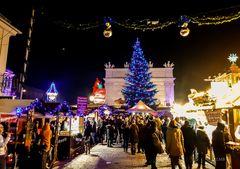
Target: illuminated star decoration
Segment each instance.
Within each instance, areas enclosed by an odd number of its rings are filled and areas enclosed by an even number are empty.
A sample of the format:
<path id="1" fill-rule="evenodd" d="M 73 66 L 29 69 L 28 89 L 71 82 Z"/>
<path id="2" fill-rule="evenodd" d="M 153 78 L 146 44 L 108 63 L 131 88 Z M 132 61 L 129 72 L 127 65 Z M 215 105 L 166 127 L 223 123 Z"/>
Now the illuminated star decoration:
<path id="1" fill-rule="evenodd" d="M 54 82 L 52 82 L 50 86 L 50 87 L 46 93 L 47 95 L 47 101 L 50 102 L 56 102 L 56 98 L 58 94 L 58 91 L 57 90 Z"/>
<path id="2" fill-rule="evenodd" d="M 238 58 L 238 57 L 235 53 L 231 53 L 228 58 L 228 60 L 232 63 L 236 63 L 236 62 Z"/>

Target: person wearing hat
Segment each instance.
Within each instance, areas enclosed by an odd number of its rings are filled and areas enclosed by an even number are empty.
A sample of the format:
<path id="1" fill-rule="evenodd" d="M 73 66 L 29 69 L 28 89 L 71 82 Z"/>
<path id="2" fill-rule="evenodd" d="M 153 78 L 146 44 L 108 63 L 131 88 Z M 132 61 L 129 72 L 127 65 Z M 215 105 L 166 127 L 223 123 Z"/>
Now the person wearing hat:
<path id="1" fill-rule="evenodd" d="M 151 165 L 151 169 L 157 169 L 156 164 L 156 158 L 158 153 L 156 152 L 156 148 L 154 146 L 153 142 L 153 138 L 152 136 L 155 131 L 156 133 L 157 126 L 156 128 L 156 123 L 153 117 L 153 116 L 150 115 L 146 120 L 147 120 L 147 124 L 145 125 L 144 132 L 144 147 L 146 159 L 146 162 L 144 166 L 146 166 Z"/>
<path id="2" fill-rule="evenodd" d="M 193 161 L 193 156 L 194 150 L 196 146 L 197 142 L 197 139 L 195 131 L 190 124 L 190 123 L 187 119 L 184 124 L 181 128 L 183 134 L 184 140 L 184 147 L 186 151 L 184 153 L 184 158 L 186 169 L 192 169 Z"/>
<path id="3" fill-rule="evenodd" d="M 167 129 L 166 138 L 166 151 L 169 156 L 171 160 L 171 165 L 173 169 L 174 169 L 176 165 L 181 169 L 183 168 L 181 164 L 180 163 L 180 159 L 181 157 L 184 153 L 185 152 L 184 147 L 184 138 L 181 129 L 179 128 L 178 127 L 176 120 L 172 120 L 169 125 L 169 128 Z"/>
<path id="4" fill-rule="evenodd" d="M 216 169 L 226 169 L 226 147 L 225 142 L 226 144 L 224 137 L 224 130 L 225 126 L 222 122 L 218 122 L 217 125 L 216 129 L 213 131 L 212 136 L 212 144 L 215 157 L 216 167 Z"/>
<path id="5" fill-rule="evenodd" d="M 198 126 L 197 133 L 197 144 L 198 160 L 198 169 L 200 169 L 201 166 L 201 164 L 203 169 L 206 169 L 205 164 L 206 155 L 208 150 L 209 148 L 210 150 L 210 141 L 208 135 L 207 135 L 203 125 L 199 125 L 201 126 Z"/>
<path id="6" fill-rule="evenodd" d="M 9 132 L 6 138 L 4 138 L 2 134 L 3 134 L 4 130 L 4 127 L 1 123 L 0 125 L 0 169 L 6 169 L 6 161 L 7 149 L 7 145 L 10 139 L 10 134 Z"/>

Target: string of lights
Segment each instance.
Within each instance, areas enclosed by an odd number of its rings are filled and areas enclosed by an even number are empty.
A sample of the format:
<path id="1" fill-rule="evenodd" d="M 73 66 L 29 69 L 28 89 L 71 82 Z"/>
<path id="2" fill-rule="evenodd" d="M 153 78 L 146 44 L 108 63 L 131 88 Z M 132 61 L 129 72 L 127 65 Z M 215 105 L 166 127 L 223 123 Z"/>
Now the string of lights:
<path id="1" fill-rule="evenodd" d="M 198 24 L 198 26 L 207 25 L 217 25 L 226 23 L 234 21 L 239 19 L 240 17 L 240 11 L 236 12 L 238 13 L 234 13 L 228 16 L 220 16 L 210 17 L 212 16 L 208 17 L 191 17 L 191 23 Z"/>
<path id="2" fill-rule="evenodd" d="M 155 19 L 156 20 L 147 19 L 139 20 L 129 19 L 131 18 L 124 19 L 118 18 L 108 17 L 107 16 L 108 20 L 106 23 L 106 20 L 83 24 L 76 24 L 70 23 L 66 21 L 56 21 L 55 23 L 63 27 L 69 29 L 82 30 L 86 30 L 93 29 L 108 24 L 114 25 L 114 24 L 124 28 L 129 29 L 144 31 L 152 31 L 166 28 L 172 25 L 176 25 L 180 23 L 180 18 L 173 18 L 165 20 Z M 222 9 L 217 10 L 206 13 L 198 14 L 198 16 L 190 16 L 184 15 L 184 17 L 188 18 L 189 22 L 187 23 L 192 24 L 197 24 L 198 26 L 209 25 L 217 25 L 231 22 L 239 19 L 240 17 L 240 6 L 237 6 L 233 7 Z M 220 13 L 222 13 L 222 14 L 222 15 L 216 15 Z M 212 14 L 209 16 L 210 13 L 214 13 Z M 225 13 L 225 15 L 224 16 L 223 13 Z"/>
<path id="3" fill-rule="evenodd" d="M 66 21 L 62 21 L 58 20 L 60 21 L 55 21 L 54 23 L 61 26 L 61 27 L 69 29 L 82 30 L 87 30 L 96 28 L 100 26 L 101 25 L 103 25 L 103 23 L 97 22 L 93 23 L 81 24 L 76 24 L 70 23 Z"/>

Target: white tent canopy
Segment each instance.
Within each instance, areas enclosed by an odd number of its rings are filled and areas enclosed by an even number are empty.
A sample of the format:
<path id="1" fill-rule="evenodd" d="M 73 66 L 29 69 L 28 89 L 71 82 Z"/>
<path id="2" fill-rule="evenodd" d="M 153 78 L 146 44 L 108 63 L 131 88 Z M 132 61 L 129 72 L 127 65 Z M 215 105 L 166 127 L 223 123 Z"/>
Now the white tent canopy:
<path id="1" fill-rule="evenodd" d="M 146 105 L 143 101 L 140 100 L 136 105 L 131 108 L 130 108 L 126 111 L 131 112 L 142 112 L 149 113 L 154 112 L 156 111 Z"/>

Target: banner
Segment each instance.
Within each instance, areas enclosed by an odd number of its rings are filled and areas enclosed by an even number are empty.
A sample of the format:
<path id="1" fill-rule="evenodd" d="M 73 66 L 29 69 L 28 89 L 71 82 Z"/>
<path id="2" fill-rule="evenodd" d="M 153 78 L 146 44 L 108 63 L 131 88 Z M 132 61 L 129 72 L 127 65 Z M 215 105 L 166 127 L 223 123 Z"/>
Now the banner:
<path id="1" fill-rule="evenodd" d="M 88 99 L 87 97 L 79 97 L 81 96 L 77 97 L 77 113 L 85 115 L 87 114 Z"/>

